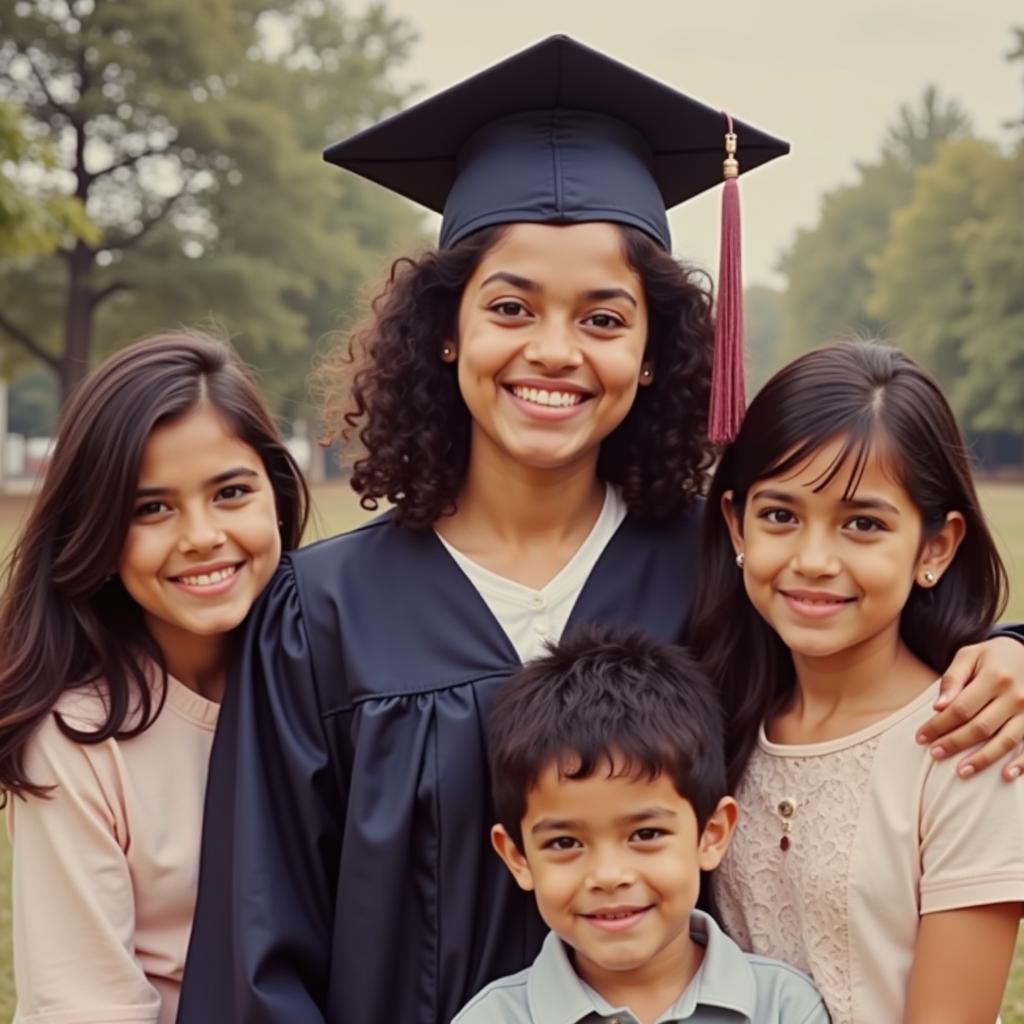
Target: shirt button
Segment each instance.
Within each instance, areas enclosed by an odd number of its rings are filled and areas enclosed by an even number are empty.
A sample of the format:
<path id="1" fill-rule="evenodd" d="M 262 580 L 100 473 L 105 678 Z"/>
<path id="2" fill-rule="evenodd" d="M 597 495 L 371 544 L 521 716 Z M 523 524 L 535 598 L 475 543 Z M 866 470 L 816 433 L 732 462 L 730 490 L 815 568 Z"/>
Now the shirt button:
<path id="1" fill-rule="evenodd" d="M 535 595 L 531 600 L 531 606 L 538 609 L 544 607 L 544 602 L 543 598 L 539 595 Z"/>
<path id="2" fill-rule="evenodd" d="M 534 623 L 533 630 L 539 636 L 546 636 L 548 631 L 547 626 L 544 622 L 539 621 Z"/>

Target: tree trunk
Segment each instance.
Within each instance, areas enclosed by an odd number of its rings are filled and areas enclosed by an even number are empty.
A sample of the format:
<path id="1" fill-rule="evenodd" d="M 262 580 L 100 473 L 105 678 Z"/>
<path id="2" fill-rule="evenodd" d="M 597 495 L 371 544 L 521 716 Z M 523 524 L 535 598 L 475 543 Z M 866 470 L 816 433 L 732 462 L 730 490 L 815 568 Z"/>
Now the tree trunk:
<path id="1" fill-rule="evenodd" d="M 93 310 L 93 297 L 90 285 L 96 253 L 82 242 L 78 242 L 68 258 L 68 282 L 64 345 L 59 364 L 59 373 L 62 404 L 66 401 L 70 393 L 88 372 L 91 341 Z"/>

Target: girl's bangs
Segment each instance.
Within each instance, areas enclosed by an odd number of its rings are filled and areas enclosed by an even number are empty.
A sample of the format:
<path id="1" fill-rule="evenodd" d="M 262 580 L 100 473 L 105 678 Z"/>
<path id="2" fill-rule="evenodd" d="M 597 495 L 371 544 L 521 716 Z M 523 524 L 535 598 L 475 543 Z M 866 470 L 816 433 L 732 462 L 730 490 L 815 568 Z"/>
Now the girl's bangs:
<path id="1" fill-rule="evenodd" d="M 854 424 L 826 435 L 812 435 L 789 447 L 759 475 L 758 479 L 779 478 L 797 472 L 801 466 L 810 462 L 816 453 L 841 438 L 841 447 L 827 467 L 811 481 L 813 491 L 817 493 L 829 487 L 846 466 L 850 467 L 842 495 L 844 502 L 852 499 L 855 495 L 872 454 L 877 452 L 885 463 L 893 463 L 892 447 L 885 437 L 885 431 L 876 417 L 862 416 Z"/>

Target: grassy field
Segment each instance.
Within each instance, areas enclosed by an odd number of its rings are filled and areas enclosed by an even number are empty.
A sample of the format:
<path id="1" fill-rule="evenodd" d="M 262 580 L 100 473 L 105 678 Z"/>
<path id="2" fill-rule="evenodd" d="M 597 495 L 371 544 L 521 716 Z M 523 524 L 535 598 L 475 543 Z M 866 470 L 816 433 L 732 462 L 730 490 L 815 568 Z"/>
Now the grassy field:
<path id="1" fill-rule="evenodd" d="M 1007 562 L 1011 580 L 1011 599 L 1006 618 L 1012 621 L 1024 621 L 1024 485 L 994 483 L 981 486 L 983 503 Z M 358 523 L 370 514 L 359 509 L 350 492 L 342 485 L 320 488 L 315 495 L 315 512 L 310 538 L 333 534 Z M 9 856 L 5 833 L 0 832 L 0 1020 L 9 1020 L 13 1013 L 14 1001 L 11 958 L 9 895 Z M 1006 993 L 1002 1017 L 1004 1024 L 1024 1024 L 1024 935 L 1018 945 L 1016 962 Z M 0 498 L 0 555 L 6 550 L 27 507 L 26 500 Z"/>

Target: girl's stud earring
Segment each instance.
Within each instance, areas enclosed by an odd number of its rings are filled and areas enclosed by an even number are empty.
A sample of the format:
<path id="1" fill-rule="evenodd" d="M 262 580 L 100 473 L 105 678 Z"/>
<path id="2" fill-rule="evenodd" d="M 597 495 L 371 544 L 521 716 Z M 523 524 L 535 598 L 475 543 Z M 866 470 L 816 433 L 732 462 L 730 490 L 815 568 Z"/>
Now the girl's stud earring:
<path id="1" fill-rule="evenodd" d="M 650 367 L 643 367 L 641 371 L 641 378 L 645 380 L 650 380 L 652 376 L 652 372 Z"/>
<path id="2" fill-rule="evenodd" d="M 447 361 L 449 361 L 453 359 L 455 352 L 454 346 L 447 342 L 442 348 L 442 358 Z"/>
<path id="3" fill-rule="evenodd" d="M 924 581 L 929 585 L 933 585 L 936 581 L 936 577 L 934 573 L 929 570 L 925 570 L 923 574 Z"/>
<path id="4" fill-rule="evenodd" d="M 738 568 L 743 569 L 745 560 L 743 551 L 736 554 L 735 561 Z"/>

